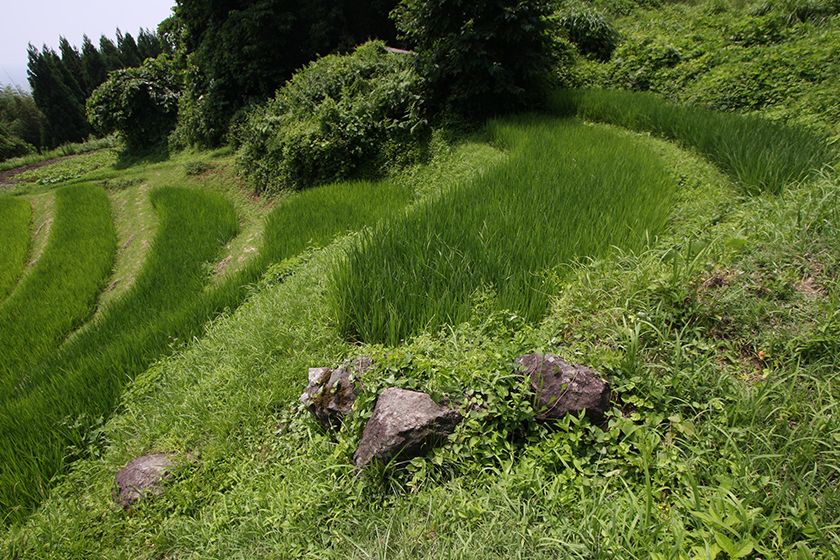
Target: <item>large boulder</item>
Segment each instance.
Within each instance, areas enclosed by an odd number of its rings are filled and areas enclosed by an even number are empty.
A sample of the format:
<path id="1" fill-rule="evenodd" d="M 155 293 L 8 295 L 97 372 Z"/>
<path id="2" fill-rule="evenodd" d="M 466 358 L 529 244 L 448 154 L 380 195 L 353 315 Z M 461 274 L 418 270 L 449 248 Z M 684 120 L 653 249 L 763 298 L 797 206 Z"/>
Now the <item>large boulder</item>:
<path id="1" fill-rule="evenodd" d="M 309 368 L 309 383 L 300 400 L 310 411 L 321 426 L 326 429 L 336 428 L 351 411 L 360 389 L 360 378 L 373 364 L 371 358 L 365 356 L 347 361 L 337 368 Z"/>
<path id="2" fill-rule="evenodd" d="M 516 359 L 517 366 L 530 378 L 530 385 L 536 396 L 536 417 L 540 420 L 558 419 L 568 414 L 578 415 L 582 410 L 594 421 L 601 421 L 609 406 L 611 392 L 609 384 L 595 371 L 587 366 L 568 363 L 559 357 L 551 354 L 529 354 Z"/>
<path id="3" fill-rule="evenodd" d="M 117 473 L 115 477 L 116 489 L 114 493 L 114 499 L 124 508 L 128 508 L 147 495 L 160 495 L 162 491 L 162 483 L 167 473 L 174 464 L 174 455 L 166 453 L 155 453 L 136 458 Z"/>
<path id="4" fill-rule="evenodd" d="M 453 432 L 462 418 L 458 411 L 437 404 L 425 393 L 396 388 L 388 388 L 380 393 L 371 416 L 364 429 L 362 437 L 354 457 L 354 462 L 357 467 L 364 467 L 374 460 L 387 462 L 394 458 L 409 459 L 420 455 Z"/>

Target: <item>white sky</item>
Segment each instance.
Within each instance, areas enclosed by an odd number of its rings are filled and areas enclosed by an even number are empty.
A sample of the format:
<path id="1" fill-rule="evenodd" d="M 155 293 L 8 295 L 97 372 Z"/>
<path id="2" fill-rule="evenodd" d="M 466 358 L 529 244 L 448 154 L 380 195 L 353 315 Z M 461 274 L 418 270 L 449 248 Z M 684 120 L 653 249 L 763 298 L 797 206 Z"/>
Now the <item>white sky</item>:
<path id="1" fill-rule="evenodd" d="M 83 35 L 87 34 L 97 46 L 100 35 L 105 34 L 113 39 L 117 28 L 124 32 L 129 32 L 136 37 L 139 28 L 155 29 L 158 23 L 170 15 L 174 0 L 0 0 L 0 85 L 14 83 L 29 90 L 26 74 L 27 55 L 25 50 L 30 42 L 39 48 L 45 44 L 57 50 L 59 35 L 64 36 L 73 44 L 80 48 Z"/>

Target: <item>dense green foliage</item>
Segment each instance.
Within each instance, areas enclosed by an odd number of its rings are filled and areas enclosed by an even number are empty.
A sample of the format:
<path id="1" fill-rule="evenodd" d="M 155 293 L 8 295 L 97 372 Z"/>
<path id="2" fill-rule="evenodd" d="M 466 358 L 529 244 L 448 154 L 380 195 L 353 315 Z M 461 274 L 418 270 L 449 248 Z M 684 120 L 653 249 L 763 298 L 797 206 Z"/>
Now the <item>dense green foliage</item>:
<path id="1" fill-rule="evenodd" d="M 840 80 L 840 66 L 836 54 L 840 49 L 840 4 L 835 0 L 781 0 L 740 2 L 720 0 L 692 3 L 674 2 L 655 10 L 637 10 L 615 22 L 624 39 L 609 64 L 592 66 L 594 85 L 654 91 L 674 101 L 730 111 L 760 112 L 766 117 L 801 123 L 840 138 L 840 105 L 836 101 L 837 84 Z"/>
<path id="2" fill-rule="evenodd" d="M 396 162 L 409 162 L 417 158 L 420 143 L 429 134 L 422 112 L 422 83 L 414 70 L 412 56 L 388 53 L 382 43 L 371 42 L 359 47 L 352 55 L 333 55 L 322 58 L 301 70 L 278 92 L 273 100 L 253 111 L 246 122 L 236 132 L 240 144 L 239 165 L 256 192 L 275 192 L 287 188 L 297 189 L 348 177 L 361 172 L 376 173 Z"/>
<path id="3" fill-rule="evenodd" d="M 609 60 L 619 41 L 618 33 L 603 13 L 584 1 L 576 0 L 567 0 L 562 3 L 559 11 L 556 15 L 557 23 L 564 34 L 577 48 L 580 53 L 602 61 Z"/>
<path id="4" fill-rule="evenodd" d="M 747 192 L 755 193 L 764 191 L 778 194 L 787 184 L 805 178 L 825 165 L 833 163 L 836 154 L 821 136 L 801 127 L 791 127 L 761 118 L 728 114 L 695 107 L 676 106 L 652 94 L 598 90 L 563 91 L 555 96 L 554 102 L 558 110 L 574 112 L 585 119 L 610 123 L 634 130 L 650 132 L 668 139 L 675 140 L 702 153 L 741 183 Z"/>
<path id="5" fill-rule="evenodd" d="M 86 35 L 81 50 L 72 45 L 62 36 L 59 41 L 59 53 L 44 45 L 40 50 L 30 44 L 28 52 L 28 75 L 34 101 L 46 120 L 45 129 L 37 146 L 51 148 L 67 142 L 77 142 L 86 138 L 91 131 L 85 116 L 86 100 L 94 90 L 107 79 L 108 72 L 139 65 L 147 58 L 156 57 L 169 48 L 155 33 L 141 29 L 137 40 L 129 33 L 123 34 L 118 28 L 116 44 L 104 35 L 100 39 L 98 50 Z"/>
<path id="6" fill-rule="evenodd" d="M 122 137 L 129 152 L 142 152 L 163 143 L 174 128 L 177 120 L 178 100 L 180 92 L 180 85 L 170 57 L 163 55 L 157 58 L 148 59 L 140 66 L 112 72 L 106 81 L 95 90 L 87 101 L 87 113 L 89 121 L 97 131 L 104 134 L 117 133 Z"/>
<path id="7" fill-rule="evenodd" d="M 333 276 L 335 309 L 343 332 L 352 338 L 395 345 L 408 336 L 467 320 L 477 291 L 492 290 L 496 306 L 535 321 L 547 310 L 552 275 L 559 266 L 574 259 L 602 254 L 614 245 L 637 249 L 661 228 L 671 205 L 673 187 L 654 153 L 615 133 L 570 122 L 532 119 L 517 123 L 494 123 L 490 128 L 495 139 L 511 149 L 510 159 L 471 184 L 447 189 L 444 195 L 364 236 L 359 244 L 349 250 L 347 260 L 338 262 Z"/>
<path id="8" fill-rule="evenodd" d="M 5 123 L 0 122 L 0 161 L 23 156 L 33 151 L 33 147 L 18 137 L 12 134 Z"/>
<path id="9" fill-rule="evenodd" d="M 38 109 L 31 95 L 8 86 L 0 90 L 0 128 L 6 128 L 5 133 L 18 138 L 33 147 L 39 147 L 44 145 L 45 123 L 44 117 Z M 4 156 L 0 150 L 0 161 L 10 156 Z"/>
<path id="10" fill-rule="evenodd" d="M 481 117 L 520 109 L 538 104 L 543 100 L 556 59 L 554 32 L 548 17 L 551 13 L 552 3 L 547 0 L 518 1 L 512 0 L 403 0 L 395 12 L 397 25 L 408 44 L 417 51 L 419 72 L 426 81 L 428 89 L 427 99 L 433 110 L 451 111 L 470 117 Z"/>
<path id="11" fill-rule="evenodd" d="M 15 286 L 25 266 L 30 242 L 30 224 L 32 213 L 30 204 L 24 199 L 5 196 L 0 196 L 0 249 L 0 303 L 2 303 Z"/>
<path id="12" fill-rule="evenodd" d="M 260 0 L 246 3 L 239 0 L 179 0 L 176 10 L 177 22 L 181 29 L 182 50 L 189 54 L 186 90 L 181 105 L 181 119 L 176 140 L 180 144 L 218 145 L 224 140 L 231 118 L 243 107 L 252 102 L 261 102 L 268 98 L 298 69 L 321 55 L 352 47 L 370 38 L 392 39 L 394 35 L 393 26 L 386 17 L 396 0 L 376 0 L 372 2 L 311 0 L 307 1 Z"/>
<path id="13" fill-rule="evenodd" d="M 0 306 L 0 400 L 7 398 L 16 384 L 25 379 L 28 368 L 56 349 L 65 337 L 88 318 L 111 268 L 116 242 L 107 195 L 101 188 L 90 185 L 81 185 L 56 190 L 56 216 L 50 232 L 49 245 L 32 270 L 27 273 L 16 289 Z"/>

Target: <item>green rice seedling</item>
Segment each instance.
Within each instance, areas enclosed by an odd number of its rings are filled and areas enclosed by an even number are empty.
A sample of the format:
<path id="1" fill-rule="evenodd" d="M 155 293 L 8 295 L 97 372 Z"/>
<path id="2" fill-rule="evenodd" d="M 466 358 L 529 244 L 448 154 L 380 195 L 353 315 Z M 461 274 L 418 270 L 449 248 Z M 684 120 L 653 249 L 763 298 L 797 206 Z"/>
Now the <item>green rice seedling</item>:
<path id="1" fill-rule="evenodd" d="M 162 188 L 152 192 L 152 202 L 159 214 L 161 226 L 146 262 L 132 289 L 58 351 L 53 353 L 42 363 L 27 370 L 14 387 L 8 385 L 0 398 L 0 448 L 0 507 L 11 512 L 21 503 L 43 494 L 47 483 L 65 459 L 65 449 L 74 441 L 69 437 L 83 432 L 90 424 L 86 419 L 109 413 L 123 385 L 138 368 L 144 368 L 162 352 L 179 333 L 171 328 L 180 311 L 201 296 L 207 273 L 203 265 L 217 254 L 223 245 L 237 231 L 237 220 L 232 205 L 221 195 L 180 188 Z"/>
<path id="2" fill-rule="evenodd" d="M 757 117 L 718 112 L 697 107 L 675 105 L 649 93 L 603 90 L 567 90 L 556 93 L 554 100 L 555 109 L 566 114 L 573 113 L 586 120 L 609 123 L 673 140 L 698 151 L 738 181 L 749 194 L 767 192 L 779 195 L 786 184 L 803 179 L 823 166 L 834 162 L 836 155 L 824 138 L 804 128 L 789 126 Z"/>
<path id="3" fill-rule="evenodd" d="M 496 293 L 496 306 L 536 320 L 546 310 L 549 272 L 575 259 L 602 254 L 614 245 L 638 249 L 662 227 L 670 209 L 673 187 L 660 160 L 653 152 L 635 140 L 605 129 L 564 120 L 526 118 L 490 123 L 490 134 L 512 150 L 509 160 L 468 185 L 448 190 L 443 196 L 368 233 L 333 270 L 333 304 L 344 334 L 353 338 L 395 344 L 410 335 L 468 319 L 472 306 L 471 298 L 477 290 L 489 289 Z"/>
<path id="4" fill-rule="evenodd" d="M 283 200 L 268 218 L 262 252 L 253 264 L 209 291 L 205 289 L 208 277 L 205 263 L 214 259 L 226 241 L 235 234 L 237 222 L 233 209 L 219 194 L 176 188 L 157 189 L 152 195 L 161 226 L 150 254 L 133 288 L 124 297 L 106 308 L 98 319 L 75 336 L 67 345 L 31 372 L 28 383 L 20 384 L 13 395 L 0 401 L 0 507 L 10 519 L 20 518 L 43 498 L 51 479 L 72 457 L 67 456 L 67 447 L 82 448 L 95 419 L 110 414 L 126 382 L 172 348 L 174 340 L 187 340 L 200 334 L 204 324 L 220 311 L 238 305 L 246 294 L 245 286 L 256 280 L 268 264 L 292 257 L 310 247 L 327 245 L 339 234 L 369 225 L 383 216 L 398 212 L 410 199 L 411 191 L 387 182 L 357 182 L 313 188 Z"/>
<path id="5" fill-rule="evenodd" d="M 115 250 L 116 239 L 108 197 L 100 187 L 85 185 L 64 188 L 56 191 L 56 215 L 46 250 L 36 265 L 22 280 L 15 290 L 0 307 L 0 394 L 7 395 L 24 376 L 27 369 L 56 348 L 66 336 L 88 318 L 110 271 Z"/>
<path id="6" fill-rule="evenodd" d="M 3 196 L 0 200 L 0 260 L 0 303 L 7 297 L 17 283 L 25 265 L 30 241 L 30 226 L 32 211 L 30 204 L 25 200 L 18 198 Z"/>

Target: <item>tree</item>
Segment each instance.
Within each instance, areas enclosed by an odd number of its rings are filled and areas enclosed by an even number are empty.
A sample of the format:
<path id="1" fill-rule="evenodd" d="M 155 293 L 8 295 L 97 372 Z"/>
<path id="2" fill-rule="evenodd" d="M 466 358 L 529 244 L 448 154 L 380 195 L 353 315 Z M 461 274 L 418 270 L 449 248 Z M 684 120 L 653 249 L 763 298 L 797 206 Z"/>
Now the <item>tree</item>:
<path id="1" fill-rule="evenodd" d="M 120 69 L 125 67 L 121 54 L 115 43 L 106 36 L 102 35 L 99 41 L 99 51 L 105 64 L 105 66 L 109 72 L 115 70 Z"/>
<path id="2" fill-rule="evenodd" d="M 87 103 L 88 118 L 96 130 L 104 134 L 117 132 L 125 139 L 127 151 L 135 153 L 146 151 L 164 142 L 176 123 L 180 82 L 172 66 L 172 59 L 167 55 L 162 55 L 155 59 L 148 59 L 139 67 L 123 69 L 110 73 L 108 79 L 92 93 Z"/>
<path id="3" fill-rule="evenodd" d="M 124 67 L 135 67 L 140 65 L 144 59 L 141 55 L 136 42 L 132 35 L 128 33 L 123 34 L 118 28 L 117 30 L 116 36 L 117 40 L 116 44 L 120 53 L 120 57 Z"/>
<path id="4" fill-rule="evenodd" d="M 557 55 L 556 43 L 549 19 L 553 4 L 551 0 L 402 0 L 395 12 L 397 26 L 404 38 L 418 53 L 418 69 L 428 82 L 431 106 L 443 111 L 451 111 L 469 118 L 477 118 L 539 104 L 545 98 Z"/>
<path id="5" fill-rule="evenodd" d="M 144 60 L 148 58 L 154 58 L 163 53 L 163 51 L 161 39 L 155 34 L 145 29 L 141 28 L 138 34 L 137 45 L 138 50 L 141 60 Z"/>
<path id="6" fill-rule="evenodd" d="M 0 91 L 0 122 L 10 135 L 17 137 L 31 145 L 40 148 L 45 145 L 46 123 L 44 116 L 37 107 L 31 95 L 21 90 L 8 86 Z"/>
<path id="7" fill-rule="evenodd" d="M 87 97 L 92 89 L 89 85 L 86 72 L 79 51 L 63 36 L 59 38 L 59 50 L 61 54 L 61 63 L 75 80 L 79 86 L 84 98 L 82 101 Z"/>
<path id="8" fill-rule="evenodd" d="M 189 53 L 188 81 L 184 99 L 184 114 L 192 120 L 188 130 L 200 131 L 200 135 L 192 140 L 200 144 L 215 145 L 223 140 L 231 117 L 247 104 L 266 99 L 298 69 L 318 56 L 350 48 L 367 39 L 385 33 L 393 34 L 393 28 L 387 22 L 387 15 L 397 0 L 377 0 L 373 2 L 322 0 L 256 0 L 249 2 L 238 0 L 177 0 L 176 17 L 181 27 L 179 37 L 185 52 Z"/>
<path id="9" fill-rule="evenodd" d="M 81 58 L 90 91 L 88 94 L 96 87 L 105 81 L 107 77 L 108 69 L 105 62 L 100 53 L 93 44 L 86 34 L 83 39 L 83 44 L 81 54 Z"/>
<path id="10" fill-rule="evenodd" d="M 79 96 L 78 83 L 68 83 L 67 78 L 69 74 L 63 67 L 58 56 L 45 45 L 40 53 L 31 43 L 28 49 L 28 77 L 34 99 L 38 107 L 42 111 L 48 122 L 48 143 L 52 146 L 71 141 L 80 141 L 88 135 L 89 128 Z"/>

